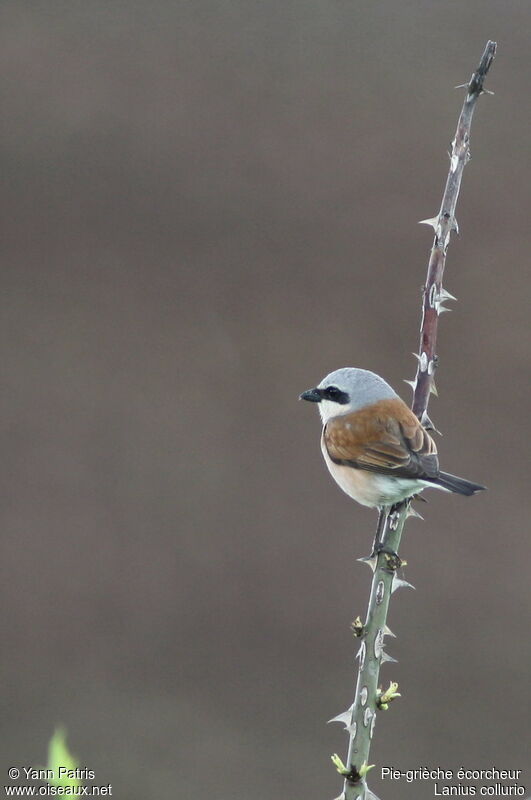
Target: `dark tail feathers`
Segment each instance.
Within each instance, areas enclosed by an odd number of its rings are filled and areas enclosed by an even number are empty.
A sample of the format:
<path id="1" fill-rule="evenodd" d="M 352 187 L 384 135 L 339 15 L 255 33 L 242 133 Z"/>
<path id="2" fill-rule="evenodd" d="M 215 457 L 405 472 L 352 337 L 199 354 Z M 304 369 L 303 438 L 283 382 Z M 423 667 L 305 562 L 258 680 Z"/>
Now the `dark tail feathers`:
<path id="1" fill-rule="evenodd" d="M 471 496 L 480 491 L 485 490 L 486 487 L 444 472 L 440 472 L 435 480 L 432 482 L 452 492 L 467 496 Z"/>

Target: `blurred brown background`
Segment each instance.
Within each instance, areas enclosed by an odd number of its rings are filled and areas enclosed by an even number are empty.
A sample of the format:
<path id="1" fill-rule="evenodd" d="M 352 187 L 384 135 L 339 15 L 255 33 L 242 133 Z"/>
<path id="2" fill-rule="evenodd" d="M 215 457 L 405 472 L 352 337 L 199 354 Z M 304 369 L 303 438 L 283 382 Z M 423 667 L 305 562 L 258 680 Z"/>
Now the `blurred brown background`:
<path id="1" fill-rule="evenodd" d="M 439 395 L 430 405 L 445 469 L 489 485 L 488 494 L 470 500 L 431 493 L 425 524 L 411 520 L 405 538 L 406 576 L 418 590 L 396 594 L 389 623 L 399 637 L 389 648 L 400 664 L 384 667 L 383 679 L 398 679 L 404 698 L 378 722 L 371 760 L 380 767 L 527 768 L 529 753 L 529 482 L 527 441 L 529 141 L 529 3 L 516 1 L 420 2 L 201 0 L 173 2 L 16 2 L 0 6 L 3 202 L 1 317 L 3 511 L 1 545 L 1 785 L 8 766 L 44 764 L 47 742 L 56 722 L 66 724 L 73 752 L 124 800 L 333 798 L 341 787 L 328 756 L 345 752 L 346 736 L 325 722 L 350 704 L 356 670 L 349 621 L 366 607 L 370 573 L 354 559 L 368 552 L 377 515 L 354 505 L 331 483 L 320 458 L 316 412 L 296 397 L 332 369 L 349 364 L 375 369 L 410 398 L 402 379 L 413 376 L 420 296 L 432 235 L 416 222 L 437 212 L 447 169 L 447 155 L 463 96 L 453 86 L 468 80 L 489 37 L 500 46 L 487 86 L 497 93 L 479 102 L 458 213 L 461 233 L 449 250 L 446 286 L 460 300 L 441 321 Z M 432 797 L 432 783 L 382 785 L 374 769 L 371 785 L 383 800 Z"/>

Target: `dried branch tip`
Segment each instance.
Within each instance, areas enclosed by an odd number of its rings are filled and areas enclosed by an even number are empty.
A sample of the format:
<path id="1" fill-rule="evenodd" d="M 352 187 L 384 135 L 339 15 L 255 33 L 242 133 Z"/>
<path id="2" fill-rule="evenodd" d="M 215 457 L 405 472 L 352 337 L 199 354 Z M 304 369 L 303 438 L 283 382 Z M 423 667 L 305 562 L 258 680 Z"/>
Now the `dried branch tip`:
<path id="1" fill-rule="evenodd" d="M 483 86 L 484 80 L 495 57 L 497 46 L 496 42 L 488 40 L 477 70 L 473 74 L 468 85 L 468 99 L 479 96 L 484 91 Z"/>

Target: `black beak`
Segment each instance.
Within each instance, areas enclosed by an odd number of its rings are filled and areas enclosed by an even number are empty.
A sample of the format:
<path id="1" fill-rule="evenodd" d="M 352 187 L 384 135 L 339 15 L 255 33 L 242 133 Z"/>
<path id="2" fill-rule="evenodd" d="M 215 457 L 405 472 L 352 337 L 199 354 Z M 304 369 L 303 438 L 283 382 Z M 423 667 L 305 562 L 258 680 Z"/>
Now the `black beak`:
<path id="1" fill-rule="evenodd" d="M 305 391 L 301 394 L 299 398 L 307 401 L 317 403 L 321 402 L 322 398 L 321 391 L 316 388 Z"/>

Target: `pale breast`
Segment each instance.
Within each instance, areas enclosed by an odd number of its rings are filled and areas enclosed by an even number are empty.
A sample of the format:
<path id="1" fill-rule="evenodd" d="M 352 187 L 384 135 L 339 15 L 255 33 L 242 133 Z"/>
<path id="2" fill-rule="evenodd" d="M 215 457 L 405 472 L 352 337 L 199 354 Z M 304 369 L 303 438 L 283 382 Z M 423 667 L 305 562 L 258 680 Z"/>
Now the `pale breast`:
<path id="1" fill-rule="evenodd" d="M 422 490 L 428 484 L 423 481 L 391 477 L 366 470 L 358 469 L 348 466 L 335 464 L 329 456 L 322 436 L 321 441 L 321 448 L 325 462 L 330 473 L 336 482 L 345 493 L 361 505 L 372 507 L 380 507 L 386 505 L 392 505 Z"/>

